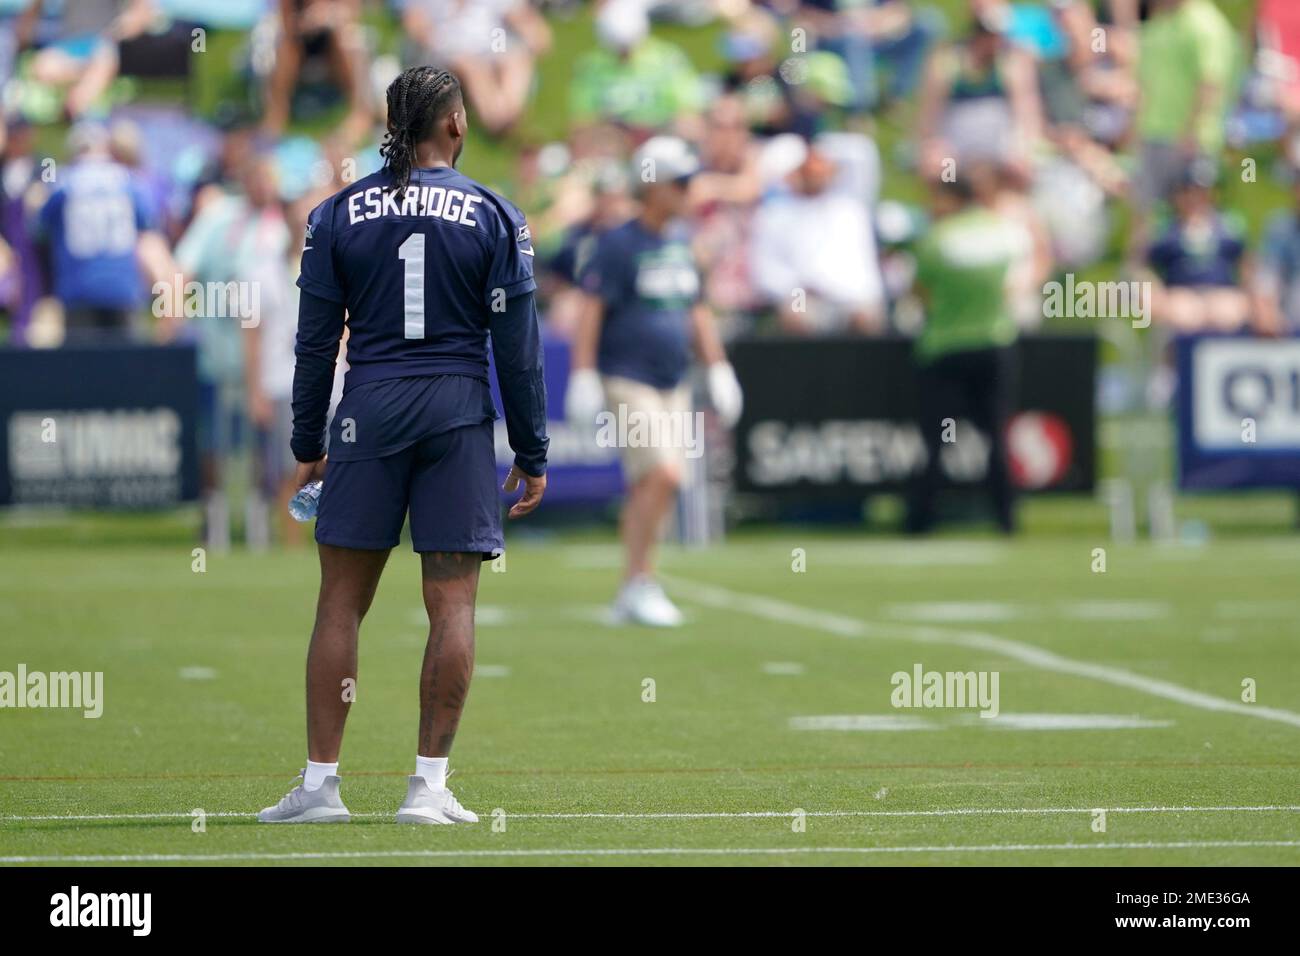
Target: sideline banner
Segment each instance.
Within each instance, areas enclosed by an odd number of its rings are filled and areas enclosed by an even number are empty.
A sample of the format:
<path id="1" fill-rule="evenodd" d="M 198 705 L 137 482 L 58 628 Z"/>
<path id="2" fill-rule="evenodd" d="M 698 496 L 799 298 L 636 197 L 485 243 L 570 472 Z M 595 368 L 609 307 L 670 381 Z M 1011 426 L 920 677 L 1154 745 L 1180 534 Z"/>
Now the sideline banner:
<path id="1" fill-rule="evenodd" d="M 902 490 L 924 464 L 926 451 L 914 421 L 916 399 L 910 343 L 904 339 L 759 339 L 734 344 L 729 352 L 745 391 L 745 411 L 736 435 L 736 488 L 743 492 L 814 500 L 846 497 L 862 493 Z M 1009 425 L 1008 443 L 1013 475 L 1025 491 L 1092 491 L 1095 478 L 1095 417 L 1096 343 L 1092 337 L 1024 337 L 1019 344 L 1020 409 Z M 943 471 L 951 485 L 981 481 L 987 468 L 988 442 L 961 442 L 945 448 Z"/>
<path id="2" fill-rule="evenodd" d="M 1276 339 L 1197 335 L 1176 340 L 1179 388 L 1176 403 L 1179 456 L 1179 487 L 1194 490 L 1264 487 L 1300 488 L 1300 338 Z"/>
<path id="3" fill-rule="evenodd" d="M 117 347 L 0 350 L 0 504 L 133 509 L 163 508 L 198 498 L 199 470 L 196 436 L 198 396 L 196 354 L 192 346 L 125 346 Z"/>

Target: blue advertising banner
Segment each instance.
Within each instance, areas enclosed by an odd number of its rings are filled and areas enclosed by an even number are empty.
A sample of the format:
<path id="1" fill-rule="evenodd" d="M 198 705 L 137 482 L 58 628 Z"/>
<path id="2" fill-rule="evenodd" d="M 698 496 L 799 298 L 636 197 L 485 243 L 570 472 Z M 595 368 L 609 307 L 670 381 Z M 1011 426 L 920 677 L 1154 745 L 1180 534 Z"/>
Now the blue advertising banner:
<path id="1" fill-rule="evenodd" d="M 1192 336 L 1176 340 L 1178 379 L 1176 406 L 1179 458 L 1179 487 L 1186 490 L 1198 490 L 1261 487 L 1300 488 L 1300 338 L 1265 339 L 1230 336 Z"/>
<path id="2" fill-rule="evenodd" d="M 198 392 L 195 349 L 191 346 L 124 346 L 118 347 L 0 350 L 0 504 L 139 509 L 165 507 L 198 498 L 199 470 L 196 440 Z"/>
<path id="3" fill-rule="evenodd" d="M 570 365 L 570 351 L 567 341 L 546 338 L 543 347 L 547 400 L 549 447 L 546 501 L 547 506 L 564 505 L 599 506 L 616 499 L 622 492 L 623 487 L 617 447 L 600 447 L 596 440 L 594 428 L 585 432 L 576 431 L 565 419 L 564 400 Z M 500 482 L 504 480 L 514 456 L 509 447 L 504 419 L 496 421 L 496 455 Z M 490 376 L 493 398 L 499 411 L 502 406 L 494 368 Z M 510 500 L 518 497 L 518 491 L 504 497 Z"/>

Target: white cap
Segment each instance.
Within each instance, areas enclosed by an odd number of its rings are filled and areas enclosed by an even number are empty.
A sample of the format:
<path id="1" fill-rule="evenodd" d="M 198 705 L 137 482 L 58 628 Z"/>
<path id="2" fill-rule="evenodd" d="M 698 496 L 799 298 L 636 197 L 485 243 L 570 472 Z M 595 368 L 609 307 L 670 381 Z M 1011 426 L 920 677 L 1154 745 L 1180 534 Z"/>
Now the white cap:
<path id="1" fill-rule="evenodd" d="M 687 143 L 677 136 L 661 135 L 647 139 L 636 152 L 634 158 L 634 176 L 640 182 L 671 182 L 693 176 L 699 169 L 699 161 Z"/>
<path id="2" fill-rule="evenodd" d="M 69 131 L 67 138 L 68 151 L 75 157 L 86 153 L 103 151 L 107 149 L 110 141 L 108 129 L 101 123 L 88 120 L 80 120 Z"/>
<path id="3" fill-rule="evenodd" d="M 786 133 L 772 137 L 762 148 L 759 160 L 760 177 L 764 185 L 771 185 L 782 180 L 801 166 L 807 159 L 809 148 L 805 139 L 797 133 Z"/>
<path id="4" fill-rule="evenodd" d="M 622 51 L 628 50 L 640 43 L 648 35 L 650 27 L 648 14 L 643 0 L 608 0 L 596 14 L 595 27 L 598 39 L 603 45 Z"/>

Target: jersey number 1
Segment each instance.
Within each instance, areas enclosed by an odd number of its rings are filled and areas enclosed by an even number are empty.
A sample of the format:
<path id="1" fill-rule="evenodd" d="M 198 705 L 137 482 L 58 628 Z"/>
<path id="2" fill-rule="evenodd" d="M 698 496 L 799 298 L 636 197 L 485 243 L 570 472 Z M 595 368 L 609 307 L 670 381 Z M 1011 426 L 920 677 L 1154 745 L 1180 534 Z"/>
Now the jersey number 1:
<path id="1" fill-rule="evenodd" d="M 410 235 L 399 248 L 399 258 L 404 262 L 404 339 L 423 339 L 425 335 L 425 253 L 426 235 L 417 232 Z"/>

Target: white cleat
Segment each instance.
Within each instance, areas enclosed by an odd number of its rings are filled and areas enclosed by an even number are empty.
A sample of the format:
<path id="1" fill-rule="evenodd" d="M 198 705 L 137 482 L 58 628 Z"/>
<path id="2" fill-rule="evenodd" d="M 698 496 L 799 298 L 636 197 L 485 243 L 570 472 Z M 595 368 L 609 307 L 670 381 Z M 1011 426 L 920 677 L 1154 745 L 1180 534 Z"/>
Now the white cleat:
<path id="1" fill-rule="evenodd" d="M 612 613 L 616 623 L 632 623 L 653 627 L 680 627 L 684 620 L 682 613 L 667 597 L 658 583 L 646 575 L 624 583 L 613 605 Z"/>
<path id="2" fill-rule="evenodd" d="M 476 823 L 479 819 L 477 815 L 460 804 L 448 788 L 436 790 L 430 788 L 423 776 L 411 775 L 409 779 L 407 796 L 396 814 L 396 823 L 435 824 Z"/>
<path id="3" fill-rule="evenodd" d="M 326 776 L 320 788 L 308 792 L 300 783 L 274 806 L 263 809 L 258 815 L 258 821 L 265 823 L 349 823 L 350 815 L 339 795 L 340 776 Z"/>

